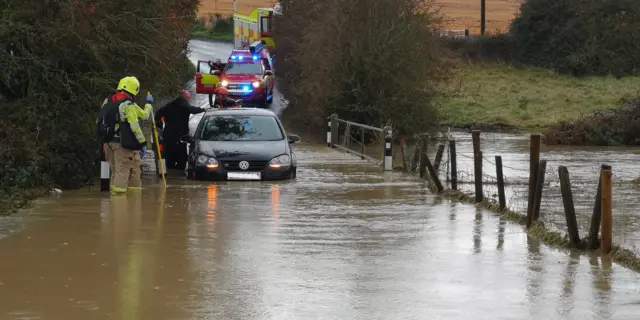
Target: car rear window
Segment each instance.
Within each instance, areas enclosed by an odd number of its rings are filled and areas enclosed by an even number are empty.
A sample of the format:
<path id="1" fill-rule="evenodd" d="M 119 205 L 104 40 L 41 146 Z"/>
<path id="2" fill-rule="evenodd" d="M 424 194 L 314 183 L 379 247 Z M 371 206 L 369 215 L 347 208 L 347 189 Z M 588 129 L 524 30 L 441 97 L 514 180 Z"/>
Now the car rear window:
<path id="1" fill-rule="evenodd" d="M 234 115 L 212 115 L 205 118 L 199 139 L 205 141 L 276 141 L 284 139 L 282 131 L 274 116 L 256 116 Z"/>

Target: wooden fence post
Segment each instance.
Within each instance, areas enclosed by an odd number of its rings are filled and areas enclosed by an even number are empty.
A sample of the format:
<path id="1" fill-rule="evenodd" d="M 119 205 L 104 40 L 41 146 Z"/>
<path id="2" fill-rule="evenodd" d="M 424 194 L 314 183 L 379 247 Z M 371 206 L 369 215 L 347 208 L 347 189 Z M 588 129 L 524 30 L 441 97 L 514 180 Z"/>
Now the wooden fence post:
<path id="1" fill-rule="evenodd" d="M 540 154 L 540 144 L 541 138 L 540 134 L 532 134 L 530 138 L 530 167 L 529 184 L 528 199 L 527 214 L 526 225 L 529 229 L 533 221 L 533 211 L 535 195 L 536 186 L 536 182 L 538 174 L 538 170 Z"/>
<path id="2" fill-rule="evenodd" d="M 434 168 L 437 172 L 438 171 L 441 164 L 442 159 L 445 147 L 445 145 L 444 144 L 440 144 L 438 147 L 438 149 L 435 158 L 434 164 Z"/>
<path id="3" fill-rule="evenodd" d="M 435 169 L 435 168 L 431 163 L 427 156 L 426 158 L 426 165 L 429 171 L 431 177 L 435 185 L 438 192 L 439 193 L 441 193 L 444 189 L 442 184 L 439 178 L 438 173 Z"/>
<path id="4" fill-rule="evenodd" d="M 569 175 L 567 167 L 561 165 L 558 170 L 560 181 L 561 192 L 563 200 L 564 209 L 567 225 L 568 232 L 570 243 L 573 248 L 579 248 L 580 239 L 572 193 Z"/>
<path id="5" fill-rule="evenodd" d="M 473 148 L 474 154 L 474 164 L 475 186 L 475 197 L 476 203 L 483 202 L 482 169 L 482 153 L 480 149 L 480 130 L 473 130 L 472 133 Z"/>
<path id="6" fill-rule="evenodd" d="M 361 132 L 361 159 L 363 160 L 365 159 L 364 155 L 365 153 L 365 130 L 364 128 L 360 128 Z M 405 159 L 404 154 L 404 153 L 402 153 L 402 154 L 403 163 Z M 405 143 L 404 139 L 402 140 L 403 148 Z M 406 169 L 406 163 L 405 165 L 405 171 Z"/>
<path id="7" fill-rule="evenodd" d="M 603 169 L 601 173 L 602 186 L 601 195 L 601 249 L 603 254 L 609 254 L 612 249 L 612 171 L 610 166 L 607 166 L 607 168 Z"/>
<path id="8" fill-rule="evenodd" d="M 407 158 L 407 153 L 408 153 L 406 144 L 406 140 L 405 138 L 401 138 L 400 140 L 401 146 L 401 153 L 403 169 L 406 172 L 410 171 L 409 170 L 409 168 Z M 363 152 L 362 152 L 363 154 L 365 153 Z"/>
<path id="9" fill-rule="evenodd" d="M 426 162 L 428 159 L 427 150 L 427 146 L 428 142 L 426 137 L 422 137 L 421 140 L 420 153 L 420 157 L 419 174 L 420 178 L 426 178 Z"/>
<path id="10" fill-rule="evenodd" d="M 504 181 L 502 160 L 501 156 L 495 156 L 496 168 L 497 181 L 499 201 L 499 206 L 500 210 L 505 210 L 506 208 L 506 202 Z"/>
<path id="11" fill-rule="evenodd" d="M 338 115 L 336 114 L 332 114 L 331 117 L 331 147 L 335 149 L 335 145 L 337 145 L 339 141 L 339 128 Z"/>
<path id="12" fill-rule="evenodd" d="M 452 190 L 457 190 L 457 168 L 456 151 L 456 147 L 455 140 L 451 140 L 450 142 L 449 140 L 450 161 L 451 171 L 451 186 Z"/>
<path id="13" fill-rule="evenodd" d="M 600 231 L 601 215 L 602 180 L 601 178 L 603 170 L 609 169 L 610 170 L 612 166 L 605 165 L 601 165 L 601 169 L 598 175 L 598 186 L 590 225 L 588 238 L 589 248 L 590 250 L 594 250 L 598 248 L 599 244 L 599 240 L 598 236 Z"/>
<path id="14" fill-rule="evenodd" d="M 546 169 L 547 160 L 541 160 L 539 164 L 538 176 L 536 180 L 536 188 L 534 204 L 532 222 L 535 222 L 539 220 L 541 207 L 541 202 L 544 184 Z"/>
<path id="15" fill-rule="evenodd" d="M 417 139 L 416 140 L 415 147 L 412 161 L 411 166 L 411 172 L 414 173 L 418 170 L 418 167 L 420 159 L 420 153 L 422 140 L 419 138 Z"/>

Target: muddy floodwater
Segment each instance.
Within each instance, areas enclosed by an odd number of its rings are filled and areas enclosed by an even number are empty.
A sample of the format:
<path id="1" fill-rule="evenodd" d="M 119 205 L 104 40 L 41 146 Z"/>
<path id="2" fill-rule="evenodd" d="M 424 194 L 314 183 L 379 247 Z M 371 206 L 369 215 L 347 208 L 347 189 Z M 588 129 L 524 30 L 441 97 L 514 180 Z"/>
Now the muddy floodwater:
<path id="1" fill-rule="evenodd" d="M 40 199 L 32 208 L 0 221 L 2 236 L 0 243 L 0 319 L 132 319 L 540 319 L 637 319 L 640 312 L 640 285 L 636 274 L 605 259 L 550 249 L 526 235 L 521 227 L 502 220 L 493 214 L 470 205 L 454 203 L 430 194 L 424 183 L 401 173 L 382 173 L 380 169 L 322 146 L 298 145 L 296 149 L 300 166 L 296 182 L 191 182 L 177 176 L 169 178 L 166 192 L 154 177 L 146 178 L 143 193 L 114 197 L 89 188 Z"/>
<path id="2" fill-rule="evenodd" d="M 593 210 L 599 176 L 600 166 L 604 164 L 612 165 L 613 175 L 613 204 L 614 242 L 640 253 L 640 172 L 640 148 L 618 147 L 590 147 L 546 146 L 542 144 L 540 160 L 548 160 L 541 206 L 541 215 L 544 220 L 550 222 L 561 231 L 566 232 L 566 222 L 560 189 L 558 170 L 558 166 L 566 166 L 569 172 L 575 207 L 582 236 L 586 236 Z M 526 212 L 529 174 L 529 135 L 481 133 L 481 149 L 483 153 L 483 181 L 492 183 L 496 182 L 495 155 L 502 156 L 504 176 L 508 185 L 506 189 L 507 205 L 518 212 Z M 461 190 L 474 193 L 473 177 L 473 151 L 471 133 L 456 132 L 451 135 L 456 142 L 459 179 L 467 182 L 458 186 Z M 497 199 L 497 185 L 486 184 L 483 189 L 486 196 Z M 443 180 L 447 173 L 447 164 L 440 167 Z M 436 148 L 432 147 L 430 154 L 433 160 Z M 449 155 L 444 155 L 443 162 L 448 161 Z"/>

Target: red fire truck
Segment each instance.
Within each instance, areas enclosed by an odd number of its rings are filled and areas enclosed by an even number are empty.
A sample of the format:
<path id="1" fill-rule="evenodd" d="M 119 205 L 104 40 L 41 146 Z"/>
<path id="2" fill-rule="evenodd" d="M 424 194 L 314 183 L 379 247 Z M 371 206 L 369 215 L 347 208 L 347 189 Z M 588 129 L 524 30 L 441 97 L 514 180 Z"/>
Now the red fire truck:
<path id="1" fill-rule="evenodd" d="M 217 71 L 213 71 L 213 74 L 219 76 L 219 80 L 218 85 L 228 89 L 230 98 L 235 99 L 241 99 L 244 105 L 255 105 L 259 107 L 265 108 L 273 102 L 274 82 L 275 84 L 272 57 L 263 45 L 261 41 L 256 41 L 247 49 L 237 49 L 233 50 L 222 72 Z"/>

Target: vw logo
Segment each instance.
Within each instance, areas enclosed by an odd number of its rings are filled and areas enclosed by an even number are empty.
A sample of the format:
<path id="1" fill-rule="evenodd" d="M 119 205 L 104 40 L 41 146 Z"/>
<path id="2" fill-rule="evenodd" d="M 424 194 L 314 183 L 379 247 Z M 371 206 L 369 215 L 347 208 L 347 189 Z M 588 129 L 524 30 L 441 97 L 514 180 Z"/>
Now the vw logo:
<path id="1" fill-rule="evenodd" d="M 239 164 L 239 168 L 243 170 L 247 170 L 249 167 L 249 163 L 246 161 L 241 161 Z"/>

